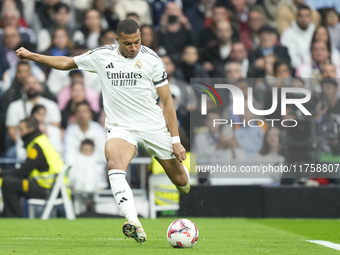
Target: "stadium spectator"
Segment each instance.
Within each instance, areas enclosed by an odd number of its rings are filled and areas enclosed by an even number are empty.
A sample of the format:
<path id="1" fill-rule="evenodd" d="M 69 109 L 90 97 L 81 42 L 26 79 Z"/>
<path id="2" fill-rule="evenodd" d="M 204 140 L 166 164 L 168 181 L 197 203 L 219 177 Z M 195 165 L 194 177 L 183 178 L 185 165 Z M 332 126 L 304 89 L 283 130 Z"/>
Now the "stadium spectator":
<path id="1" fill-rule="evenodd" d="M 230 59 L 233 61 L 240 63 L 242 72 L 242 77 L 246 77 L 249 67 L 249 63 L 247 50 L 244 43 L 240 42 L 234 42 L 232 46 L 232 50 L 230 54 Z"/>
<path id="2" fill-rule="evenodd" d="M 168 77 L 169 84 L 174 84 L 178 86 L 180 88 L 181 92 L 181 105 L 188 111 L 195 108 L 197 104 L 197 100 L 196 99 L 195 94 L 191 89 L 190 85 L 184 81 L 177 78 L 176 77 L 175 72 L 176 74 L 176 68 L 170 57 L 165 55 L 161 57 L 162 60 L 166 67 L 166 69 Z"/>
<path id="3" fill-rule="evenodd" d="M 53 148 L 46 135 L 42 134 L 39 128 L 39 123 L 35 118 L 29 117 L 19 122 L 19 130 L 20 136 L 23 140 L 26 148 L 28 157 L 18 170 L 13 171 L 1 172 L 0 175 L 3 179 L 2 186 L 2 191 L 4 206 L 3 216 L 8 217 L 23 217 L 23 211 L 20 205 L 20 199 L 22 196 L 26 198 L 33 198 L 46 199 L 47 196 L 54 182 L 56 176 L 61 170 L 63 166 L 63 162 L 58 152 Z"/>
<path id="4" fill-rule="evenodd" d="M 317 10 L 327 8 L 335 8 L 339 14 L 340 12 L 340 2 L 337 0 L 329 0 L 325 1 L 313 0 L 306 0 L 306 4 L 312 7 L 312 8 Z"/>
<path id="5" fill-rule="evenodd" d="M 242 74 L 241 64 L 237 62 L 231 61 L 227 63 L 226 62 L 225 69 L 225 76 L 228 80 L 229 83 L 234 84 L 238 79 L 243 78 L 244 78 Z"/>
<path id="6" fill-rule="evenodd" d="M 8 90 L 3 90 L 4 96 L 2 103 L 2 109 L 5 113 L 10 103 L 21 98 L 22 98 L 22 94 L 24 93 L 23 88 L 23 84 L 26 78 L 31 75 L 31 71 L 30 67 L 29 62 L 24 61 L 20 61 L 17 65 L 17 70 L 15 78 L 12 83 Z"/>
<path id="7" fill-rule="evenodd" d="M 73 46 L 71 41 L 69 37 L 68 36 L 66 29 L 62 28 L 58 28 L 53 32 L 52 37 L 52 43 L 49 48 L 49 49 L 44 52 L 43 54 L 53 56 L 70 56 L 71 54 L 72 46 Z M 50 72 L 51 72 L 51 68 L 43 65 L 40 65 L 40 67 L 43 71 L 45 73 L 46 77 L 48 77 Z"/>
<path id="8" fill-rule="evenodd" d="M 281 88 L 287 85 L 291 86 L 290 85 L 291 79 L 291 73 L 290 66 L 285 62 L 281 60 L 276 60 L 273 67 L 274 74 L 275 78 L 275 83 L 271 86 L 277 88 L 278 98 L 277 105 L 276 109 L 272 114 L 268 115 L 268 118 L 275 119 L 281 119 Z M 266 94 L 265 98 L 264 99 L 264 109 L 270 109 L 272 105 L 273 101 L 272 102 L 273 94 L 272 89 L 269 89 Z"/>
<path id="9" fill-rule="evenodd" d="M 38 120 L 39 124 L 39 130 L 48 137 L 50 142 L 56 150 L 58 153 L 62 154 L 62 139 L 61 132 L 60 128 L 50 124 L 45 124 L 46 116 L 47 110 L 46 112 L 46 108 L 44 105 L 36 104 L 32 109 L 31 113 L 31 117 L 33 117 Z"/>
<path id="10" fill-rule="evenodd" d="M 99 43 L 98 44 L 98 39 L 102 30 L 100 17 L 100 13 L 96 10 L 92 9 L 88 11 L 87 10 L 83 26 L 81 30 L 83 34 L 83 38 L 76 40 L 79 41 L 85 40 L 88 49 L 93 49 L 98 47 Z"/>
<path id="11" fill-rule="evenodd" d="M 216 0 L 198 0 L 186 13 L 187 16 L 190 22 L 190 23 L 193 27 L 192 29 L 194 33 L 198 34 L 199 33 L 205 28 L 210 26 L 211 25 L 211 21 L 212 11 L 214 6 L 216 2 Z"/>
<path id="12" fill-rule="evenodd" d="M 90 139 L 84 139 L 81 143 L 80 147 L 73 160 L 71 164 L 71 168 L 69 176 L 70 185 L 74 199 L 74 203 L 75 211 L 76 215 L 87 212 L 95 212 L 95 206 L 93 197 L 95 193 L 108 186 L 107 177 L 106 172 L 103 165 L 97 163 L 97 160 L 95 156 L 95 143 Z"/>
<path id="13" fill-rule="evenodd" d="M 340 114 L 340 101 L 336 96 L 339 85 L 335 79 L 323 79 L 320 84 L 322 89 L 322 92 L 326 95 L 328 99 L 329 105 L 328 113 Z"/>
<path id="14" fill-rule="evenodd" d="M 140 24 L 142 25 L 147 24 L 145 25 L 150 25 L 152 24 L 149 5 L 146 1 L 140 0 L 118 0 L 115 6 L 115 12 L 119 19 L 122 20 L 127 18 L 127 14 L 130 13 L 136 13 L 138 16 L 140 20 Z"/>
<path id="15" fill-rule="evenodd" d="M 248 126 L 249 121 L 256 118 L 254 114 L 250 111 L 247 104 L 245 104 L 244 115 L 240 115 L 241 121 L 245 124 L 237 124 L 233 126 L 234 130 L 234 136 L 239 146 L 242 150 L 246 152 L 249 158 L 253 158 L 261 149 L 263 145 L 263 139 L 266 131 L 267 127 L 265 121 L 263 126 L 261 126 L 261 122 L 257 121 L 252 121 L 251 124 L 252 126 L 256 125 L 260 127 L 256 128 Z"/>
<path id="16" fill-rule="evenodd" d="M 31 66 L 29 62 L 23 61 L 19 61 L 16 70 L 16 74 L 14 79 L 7 91 L 5 90 L 3 91 L 4 95 L 2 103 L 2 110 L 4 114 L 5 115 L 7 111 L 9 104 L 19 99 L 27 97 L 24 91 L 24 83 L 27 78 L 32 75 Z M 55 101 L 56 100 L 54 96 L 49 90 L 45 83 L 42 84 L 43 90 L 41 95 L 45 98 Z"/>
<path id="17" fill-rule="evenodd" d="M 100 35 L 98 39 L 99 45 L 100 47 L 106 45 L 116 44 L 116 34 L 113 30 L 107 29 L 109 30 L 103 30 Z"/>
<path id="18" fill-rule="evenodd" d="M 21 26 L 19 22 L 20 18 L 20 12 L 16 9 L 3 9 L 1 12 L 1 18 L 2 22 L 4 29 L 3 27 L 0 31 L 0 36 L 2 36 L 6 27 L 15 27 L 17 28 L 22 40 L 23 41 L 27 42 L 33 45 L 37 42 L 35 34 L 31 28 Z"/>
<path id="19" fill-rule="evenodd" d="M 330 35 L 326 27 L 322 25 L 315 29 L 315 31 L 312 39 L 312 43 L 316 41 L 322 41 L 326 43 L 327 47 L 330 52 L 331 56 L 331 62 L 337 66 L 340 65 L 340 56 L 339 49 L 332 45 L 332 43 Z"/>
<path id="20" fill-rule="evenodd" d="M 193 32 L 192 34 L 191 26 L 188 20 L 184 15 L 180 7 L 176 3 L 170 2 L 167 6 L 165 11 L 161 19 L 161 27 L 158 33 L 159 44 L 165 48 L 167 55 L 169 55 L 176 65 L 180 62 L 180 56 L 185 46 L 190 45 L 195 45 L 195 38 Z"/>
<path id="21" fill-rule="evenodd" d="M 49 30 L 54 24 L 53 20 L 54 6 L 60 2 L 60 0 L 41 0 L 43 1 L 39 1 L 35 2 L 34 12 L 32 13 L 33 17 L 33 19 L 31 23 L 32 27 L 36 34 L 38 34 L 40 30 L 44 28 Z"/>
<path id="22" fill-rule="evenodd" d="M 27 97 L 23 99 L 19 99 L 11 103 L 8 108 L 6 120 L 6 125 L 8 129 L 8 133 L 14 142 L 16 139 L 16 128 L 21 120 L 29 116 L 34 105 L 41 104 L 45 106 L 47 112 L 46 117 L 46 124 L 51 124 L 59 128 L 61 120 L 60 112 L 56 103 L 48 99 L 41 96 L 43 88 L 39 81 L 33 76 L 29 76 L 25 79 L 24 86 L 24 90 Z"/>
<path id="23" fill-rule="evenodd" d="M 67 4 L 63 3 L 57 3 L 53 8 L 53 25 L 47 29 L 41 29 L 37 34 L 38 39 L 37 46 L 37 51 L 42 52 L 46 51 L 50 46 L 52 42 L 51 36 L 54 31 L 59 28 L 64 28 L 67 32 L 69 38 L 73 41 L 81 40 L 83 34 L 78 30 L 74 26 L 70 20 L 71 18 L 71 12 L 70 8 Z"/>
<path id="24" fill-rule="evenodd" d="M 262 0 L 264 1 L 258 1 L 258 3 L 254 6 L 251 8 L 254 10 L 258 10 L 262 15 L 264 19 L 266 25 L 273 27 L 276 27 L 276 18 L 278 10 L 282 3 L 282 1 Z"/>
<path id="25" fill-rule="evenodd" d="M 207 47 L 211 46 L 217 43 L 217 37 L 216 33 L 217 29 L 217 24 L 222 21 L 229 21 L 230 19 L 229 11 L 224 6 L 220 4 L 216 4 L 213 8 L 212 12 L 211 25 L 207 27 L 205 27 L 202 31 L 197 34 L 198 36 L 198 46 L 200 50 L 200 51 Z"/>
<path id="26" fill-rule="evenodd" d="M 99 103 L 100 93 L 99 93 L 91 88 L 90 87 L 86 87 L 86 81 L 87 76 L 83 76 L 88 72 L 83 72 L 77 69 L 73 70 L 71 70 L 68 74 L 70 80 L 69 84 L 62 89 L 58 94 L 58 105 L 61 110 L 63 110 L 66 106 L 71 98 L 71 88 L 72 84 L 79 83 L 83 85 L 83 88 L 85 85 L 85 99 L 82 99 L 88 101 L 90 105 L 94 112 L 98 112 L 99 110 Z"/>
<path id="27" fill-rule="evenodd" d="M 243 31 L 248 31 L 248 27 L 247 23 L 249 12 L 249 8 L 246 3 L 246 0 L 231 0 L 237 19 L 239 23 L 239 26 L 242 34 Z"/>
<path id="28" fill-rule="evenodd" d="M 331 64 L 325 64 L 322 69 L 322 77 L 325 78 L 332 78 L 334 79 L 338 77 L 336 72 L 336 68 L 335 65 L 330 63 Z"/>
<path id="29" fill-rule="evenodd" d="M 292 0 L 290 3 L 288 2 L 284 4 L 278 9 L 276 19 L 276 26 L 279 33 L 280 34 L 282 34 L 285 30 L 291 26 L 292 21 L 296 20 L 296 18 L 298 11 L 298 6 L 301 4 L 305 4 L 305 0 Z M 319 12 L 314 9 L 311 10 L 312 14 L 312 19 L 315 26 L 316 27 L 318 27 L 320 23 L 320 16 Z M 307 3 L 306 4 L 307 6 L 311 6 Z"/>
<path id="30" fill-rule="evenodd" d="M 248 100 L 248 89 L 252 84 L 252 80 L 247 79 L 243 78 L 239 78 L 241 79 L 236 80 L 234 84 L 237 87 L 241 90 L 243 95 L 244 95 L 245 104 L 247 104 Z M 234 121 L 232 122 L 238 122 L 242 121 L 241 116 L 239 115 L 234 115 L 233 111 L 234 113 L 233 107 L 234 105 L 233 98 L 229 93 L 230 98 L 229 103 L 230 101 L 228 109 L 230 118 Z M 263 107 L 254 97 L 254 93 L 252 96 L 252 100 L 254 108 L 257 109 L 262 109 Z"/>
<path id="31" fill-rule="evenodd" d="M 194 142 L 193 151 L 196 155 L 198 164 L 205 164 L 219 160 L 225 162 L 231 159 L 236 158 L 244 158 L 240 156 L 246 156 L 238 148 L 237 142 L 233 136 L 233 132 L 229 125 L 225 127 L 227 128 L 222 128 L 222 125 L 214 125 L 214 119 L 221 119 L 221 115 L 218 111 L 211 110 L 207 112 L 205 120 L 205 124 L 206 128 L 202 131 L 198 133 L 194 136 Z"/>
<path id="32" fill-rule="evenodd" d="M 260 161 L 268 161 L 278 163 L 283 163 L 284 161 L 284 157 L 283 157 L 281 152 L 280 137 L 280 130 L 276 127 L 270 127 L 267 131 L 264 137 L 263 144 L 263 145 L 260 151 L 255 155 L 254 159 Z"/>
<path id="33" fill-rule="evenodd" d="M 166 50 L 162 47 L 159 46 L 158 41 L 157 35 L 153 29 L 153 27 L 149 25 L 143 25 L 140 27 L 141 35 L 141 44 L 147 47 L 148 47 L 154 51 L 159 55 L 161 56 L 166 55 Z"/>
<path id="34" fill-rule="evenodd" d="M 139 26 L 141 26 L 141 22 L 138 14 L 134 12 L 131 12 L 126 14 L 126 19 L 131 19 L 135 21 Z"/>
<path id="35" fill-rule="evenodd" d="M 104 153 L 104 147 L 106 139 L 106 133 L 103 127 L 99 123 L 92 121 L 92 114 L 90 106 L 86 101 L 84 101 L 77 104 L 75 117 L 76 119 L 76 123 L 68 126 L 65 132 L 64 141 L 64 159 L 66 163 L 72 163 L 75 158 L 75 156 L 79 150 L 82 141 L 87 138 L 93 140 L 95 143 L 95 154 L 96 162 L 99 163 L 105 162 Z"/>
<path id="36" fill-rule="evenodd" d="M 20 14 L 19 25 L 23 27 L 27 27 L 27 23 L 25 19 L 22 14 L 23 14 L 23 5 L 21 0 L 5 0 L 3 1 L 2 2 L 1 9 L 0 9 L 1 11 L 5 9 L 18 9 Z M 3 27 L 3 25 L 1 22 L 1 18 L 0 20 L 0 27 Z"/>
<path id="37" fill-rule="evenodd" d="M 67 91 L 63 91 L 60 93 L 63 99 L 63 100 L 69 98 L 66 105 L 62 108 L 61 116 L 62 116 L 61 128 L 66 129 L 68 125 L 73 124 L 76 122 L 75 117 L 75 115 L 77 104 L 86 100 L 87 100 L 86 94 L 90 95 L 92 94 L 93 96 L 93 91 L 89 90 L 87 94 L 83 84 L 83 83 L 79 82 L 75 82 L 71 84 L 69 91 L 70 89 L 70 95 L 68 95 Z M 94 105 L 96 104 L 95 110 L 91 107 L 92 114 L 93 120 L 97 120 L 98 118 L 97 113 L 99 110 L 99 94 L 95 93 L 96 97 L 96 100 L 92 100 L 92 104 Z M 89 97 L 87 98 L 94 99 L 94 97 L 88 96 Z"/>
<path id="38" fill-rule="evenodd" d="M 261 13 L 257 10 L 253 10 L 249 12 L 249 14 L 247 22 L 248 29 L 241 32 L 240 39 L 246 46 L 247 49 L 249 50 L 258 48 L 260 46 L 259 31 L 262 26 L 265 25 L 263 17 Z"/>
<path id="39" fill-rule="evenodd" d="M 297 68 L 300 64 L 306 62 L 309 57 L 309 49 L 315 29 L 315 25 L 312 22 L 312 15 L 311 10 L 308 6 L 304 5 L 299 5 L 296 20 L 292 21 L 291 26 L 284 31 L 281 35 L 280 41 L 282 45 L 287 46 L 289 54 L 291 58 L 291 64 L 293 68 Z"/>
<path id="40" fill-rule="evenodd" d="M 6 27 L 3 34 L 2 38 L 3 40 L 3 44 L 0 48 L 0 80 L 3 80 L 3 75 L 7 69 L 11 67 L 16 66 L 18 62 L 18 58 L 16 56 L 15 51 L 17 47 L 21 41 L 21 37 L 16 27 Z"/>
<path id="41" fill-rule="evenodd" d="M 330 52 L 325 42 L 321 41 L 314 41 L 316 42 L 312 42 L 311 49 L 312 61 L 310 62 L 304 63 L 299 66 L 296 71 L 296 76 L 302 78 L 313 78 L 315 79 L 311 79 L 310 90 L 317 92 L 320 92 L 321 90 L 319 83 L 322 77 L 322 70 L 324 65 L 331 63 L 330 58 Z M 339 66 L 335 65 L 337 70 L 336 74 L 338 74 Z"/>
<path id="42" fill-rule="evenodd" d="M 318 122 L 319 130 L 321 130 L 321 135 L 322 139 L 320 139 L 322 151 L 327 154 L 334 155 L 340 155 L 339 129 L 340 111 L 340 101 L 337 97 L 337 93 L 339 86 L 335 79 L 323 79 L 321 82 L 322 93 L 326 96 L 328 103 L 328 109 L 324 114 L 319 116 Z"/>
<path id="43" fill-rule="evenodd" d="M 229 58 L 232 48 L 232 36 L 233 32 L 231 28 L 230 22 L 226 21 L 222 21 L 217 24 L 217 32 L 218 44 L 210 47 L 204 50 L 201 56 L 201 61 L 205 69 L 211 77 L 224 77 L 224 65 L 230 60 Z"/>
<path id="44" fill-rule="evenodd" d="M 182 80 L 189 84 L 190 82 L 190 78 L 209 78 L 208 74 L 200 63 L 198 63 L 199 56 L 198 55 L 198 51 L 196 47 L 194 46 L 186 46 L 183 51 L 182 55 L 181 56 L 181 61 L 177 68 L 176 69 L 176 74 L 175 72 L 176 78 L 177 78 Z"/>
<path id="45" fill-rule="evenodd" d="M 329 32 L 329 35 L 331 40 L 331 44 L 332 48 L 337 48 L 335 49 L 340 50 L 340 28 L 339 15 L 334 8 L 327 9 L 329 10 L 324 11 L 324 23 L 326 26 Z"/>
<path id="46" fill-rule="evenodd" d="M 119 19 L 115 12 L 115 1 L 111 1 L 95 0 L 92 7 L 100 12 L 101 16 L 101 24 L 104 29 L 111 29 L 115 31 L 119 22 Z"/>
<path id="47" fill-rule="evenodd" d="M 288 53 L 288 49 L 284 46 L 276 45 L 277 39 L 277 34 L 276 29 L 267 25 L 262 26 L 259 31 L 260 41 L 260 47 L 257 49 L 249 52 L 248 57 L 250 64 L 250 68 L 256 68 L 264 71 L 265 64 L 264 57 L 270 54 L 274 53 L 278 59 L 285 61 L 290 64 L 290 57 Z"/>

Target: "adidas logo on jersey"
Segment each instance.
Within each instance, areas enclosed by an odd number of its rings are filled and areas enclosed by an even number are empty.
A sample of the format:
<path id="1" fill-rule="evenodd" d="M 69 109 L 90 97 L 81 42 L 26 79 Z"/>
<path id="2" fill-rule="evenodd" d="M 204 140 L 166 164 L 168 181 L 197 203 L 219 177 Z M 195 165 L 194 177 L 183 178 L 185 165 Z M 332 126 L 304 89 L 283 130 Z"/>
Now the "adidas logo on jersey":
<path id="1" fill-rule="evenodd" d="M 122 204 L 124 202 L 129 200 L 124 197 L 121 197 L 123 198 L 119 201 L 118 205 Z"/>
<path id="2" fill-rule="evenodd" d="M 112 62 L 110 64 L 106 66 L 106 69 L 114 68 L 114 66 Z"/>

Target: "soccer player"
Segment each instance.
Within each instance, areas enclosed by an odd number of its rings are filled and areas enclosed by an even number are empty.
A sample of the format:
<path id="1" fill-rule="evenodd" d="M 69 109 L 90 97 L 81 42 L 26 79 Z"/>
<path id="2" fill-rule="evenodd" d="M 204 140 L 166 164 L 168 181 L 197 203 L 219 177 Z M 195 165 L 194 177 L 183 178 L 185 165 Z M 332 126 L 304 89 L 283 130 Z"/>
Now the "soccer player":
<path id="1" fill-rule="evenodd" d="M 76 68 L 83 70 L 97 73 L 100 77 L 102 88 L 104 107 L 107 116 L 105 122 L 107 133 L 107 140 L 105 146 L 105 153 L 109 178 L 113 195 L 118 206 L 126 218 L 128 222 L 123 225 L 123 231 L 126 236 L 134 238 L 138 243 L 143 243 L 147 237 L 137 216 L 133 200 L 133 194 L 125 178 L 127 167 L 134 156 L 138 145 L 146 149 L 150 156 L 155 157 L 162 166 L 170 179 L 181 193 L 188 193 L 190 189 L 188 169 L 181 163 L 186 157 L 186 151 L 180 142 L 177 123 L 176 113 L 173 105 L 164 64 L 157 54 L 150 49 L 141 45 L 141 38 L 138 24 L 134 20 L 127 19 L 120 22 L 117 27 L 117 37 L 118 47 L 114 45 L 109 45 L 92 50 L 82 55 L 72 58 L 61 56 L 47 56 L 33 53 L 22 47 L 15 52 L 20 59 L 33 60 L 59 70 L 68 70 Z M 159 95 L 164 107 L 164 118 L 161 108 L 155 104 Z"/>

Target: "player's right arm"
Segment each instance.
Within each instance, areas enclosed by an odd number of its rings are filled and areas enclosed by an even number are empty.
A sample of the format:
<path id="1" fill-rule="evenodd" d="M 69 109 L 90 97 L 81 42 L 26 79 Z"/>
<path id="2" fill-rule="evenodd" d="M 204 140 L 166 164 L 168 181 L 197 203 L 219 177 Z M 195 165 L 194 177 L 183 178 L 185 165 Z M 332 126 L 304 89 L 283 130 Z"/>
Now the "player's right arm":
<path id="1" fill-rule="evenodd" d="M 22 47 L 16 51 L 16 53 L 18 58 L 24 60 L 28 60 L 28 61 L 32 60 L 48 66 L 55 69 L 62 70 L 68 70 L 78 68 L 78 67 L 73 58 L 62 56 L 48 56 L 35 53 L 33 53 Z"/>

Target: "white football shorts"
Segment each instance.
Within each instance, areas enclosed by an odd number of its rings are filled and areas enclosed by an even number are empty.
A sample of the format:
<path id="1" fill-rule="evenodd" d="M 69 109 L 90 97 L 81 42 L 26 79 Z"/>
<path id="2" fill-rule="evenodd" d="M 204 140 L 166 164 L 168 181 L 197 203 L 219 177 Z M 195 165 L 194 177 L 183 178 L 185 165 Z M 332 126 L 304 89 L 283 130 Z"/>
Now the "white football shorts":
<path id="1" fill-rule="evenodd" d="M 148 154 L 152 157 L 156 157 L 163 160 L 176 158 L 173 153 L 172 145 L 171 136 L 169 132 L 166 127 L 158 130 L 150 131 L 135 131 L 127 130 L 123 128 L 119 127 L 112 127 L 107 132 L 106 141 L 112 138 L 119 138 L 124 140 L 136 146 L 136 150 L 140 146 L 146 150 Z"/>

